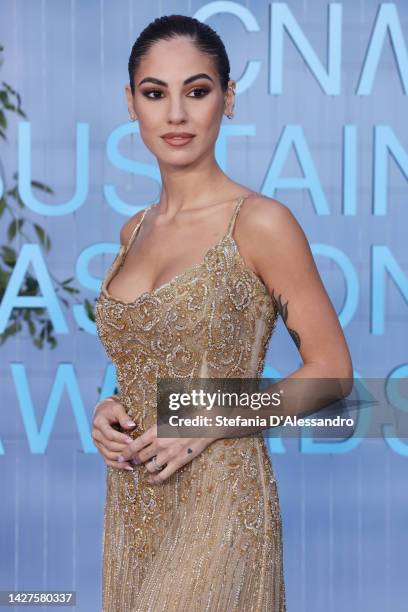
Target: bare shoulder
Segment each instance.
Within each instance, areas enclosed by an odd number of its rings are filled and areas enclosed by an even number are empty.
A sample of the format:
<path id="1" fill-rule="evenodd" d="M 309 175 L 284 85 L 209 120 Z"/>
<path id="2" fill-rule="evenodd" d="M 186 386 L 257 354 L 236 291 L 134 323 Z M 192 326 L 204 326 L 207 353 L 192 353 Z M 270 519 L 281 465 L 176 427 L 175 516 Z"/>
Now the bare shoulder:
<path id="1" fill-rule="evenodd" d="M 143 214 L 146 209 L 142 209 L 133 215 L 125 222 L 120 231 L 120 240 L 122 245 L 125 246 L 127 245 L 134 230 L 141 219 Z"/>
<path id="2" fill-rule="evenodd" d="M 271 281 L 276 282 L 280 276 L 287 276 L 290 272 L 293 276 L 296 271 L 296 277 L 303 275 L 306 267 L 315 267 L 309 243 L 303 229 L 290 209 L 280 201 L 258 194 L 253 194 L 243 205 L 239 215 L 239 226 L 238 230 L 239 238 L 248 262 L 252 264 L 253 269 L 264 281 L 266 285 L 272 288 Z M 290 266 L 291 262 L 295 266 L 295 270 Z"/>
<path id="3" fill-rule="evenodd" d="M 259 194 L 250 197 L 246 206 L 245 203 L 240 212 L 240 222 L 244 232 L 248 235 L 249 240 L 257 239 L 261 241 L 273 239 L 280 241 L 288 238 L 290 233 L 291 238 L 305 238 L 304 232 L 296 218 L 289 208 L 283 203 L 275 199 Z"/>

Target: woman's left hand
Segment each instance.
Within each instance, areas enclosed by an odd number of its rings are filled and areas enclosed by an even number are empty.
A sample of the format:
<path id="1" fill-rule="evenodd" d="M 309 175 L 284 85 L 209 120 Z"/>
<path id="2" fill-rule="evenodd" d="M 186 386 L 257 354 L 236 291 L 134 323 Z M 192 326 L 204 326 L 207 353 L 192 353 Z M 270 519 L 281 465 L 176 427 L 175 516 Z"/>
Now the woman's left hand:
<path id="1" fill-rule="evenodd" d="M 157 438 L 157 425 L 155 424 L 128 445 L 124 450 L 117 458 L 119 462 L 124 461 L 132 461 L 137 464 L 145 463 L 145 469 L 151 473 L 148 478 L 149 483 L 162 483 L 178 469 L 189 462 L 197 456 L 217 438 L 213 437 L 209 437 L 201 438 L 197 437 L 189 438 Z M 155 456 L 155 462 L 158 467 L 165 466 L 161 471 L 157 470 L 153 461 L 151 459 Z"/>

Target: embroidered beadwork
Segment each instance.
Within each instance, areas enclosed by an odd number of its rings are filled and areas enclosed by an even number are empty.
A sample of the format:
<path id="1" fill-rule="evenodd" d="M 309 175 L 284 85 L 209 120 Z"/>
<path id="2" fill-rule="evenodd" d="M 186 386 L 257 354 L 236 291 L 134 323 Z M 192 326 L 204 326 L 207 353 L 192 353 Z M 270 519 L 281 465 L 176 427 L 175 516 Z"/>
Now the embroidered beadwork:
<path id="1" fill-rule="evenodd" d="M 161 484 L 150 484 L 141 464 L 131 472 L 108 467 L 103 543 L 103 610 L 127 612 L 230 610 L 285 612 L 285 594 L 282 563 L 281 521 L 276 481 L 263 437 L 261 433 L 246 437 L 217 440 Z M 127 302 L 113 296 L 108 291 L 109 283 L 122 264 L 127 249 L 122 245 L 105 277 L 95 307 L 96 330 L 108 356 L 116 366 L 120 402 L 137 427 L 130 435 L 135 438 L 156 422 L 156 385 L 159 377 L 199 378 L 258 377 L 262 374 L 267 347 L 279 317 L 265 284 L 245 263 L 231 234 L 243 197 L 236 205 L 226 236 L 207 251 L 202 261 L 164 284 Z M 137 234 L 141 221 L 130 239 Z M 210 607 L 216 599 L 218 607 Z"/>

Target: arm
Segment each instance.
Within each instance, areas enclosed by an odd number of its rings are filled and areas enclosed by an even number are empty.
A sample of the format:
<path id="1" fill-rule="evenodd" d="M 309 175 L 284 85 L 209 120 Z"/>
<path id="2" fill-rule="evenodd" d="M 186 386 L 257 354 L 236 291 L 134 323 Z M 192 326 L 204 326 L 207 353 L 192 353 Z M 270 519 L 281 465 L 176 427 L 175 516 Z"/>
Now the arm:
<path id="1" fill-rule="evenodd" d="M 353 368 L 351 358 L 343 332 L 332 304 L 322 282 L 313 258 L 308 241 L 301 227 L 289 209 L 277 201 L 267 198 L 259 198 L 252 204 L 251 211 L 248 206 L 245 211 L 245 219 L 248 231 L 247 238 L 251 243 L 252 260 L 258 273 L 266 284 L 273 298 L 274 304 L 299 352 L 304 365 L 290 376 L 299 378 L 308 377 L 319 378 L 347 378 L 352 377 Z"/>
<path id="2" fill-rule="evenodd" d="M 279 416 L 296 416 L 310 414 L 349 394 L 352 387 L 353 366 L 346 341 L 335 311 L 319 275 L 306 237 L 301 227 L 289 209 L 278 201 L 260 196 L 253 199 L 250 204 L 242 206 L 236 225 L 236 237 L 243 257 L 265 283 L 273 299 L 274 307 L 281 317 L 303 361 L 303 365 L 284 379 L 261 391 L 270 395 L 282 389 L 281 403 L 278 407 L 266 406 L 259 411 L 260 417 Z M 239 427 L 222 428 L 219 437 L 235 437 L 249 434 L 269 427 Z M 247 408 L 234 408 L 227 416 L 233 417 L 240 415 L 246 417 L 255 416 L 256 412 Z M 226 414 L 221 407 L 217 414 Z M 303 379 L 294 384 L 293 379 Z"/>

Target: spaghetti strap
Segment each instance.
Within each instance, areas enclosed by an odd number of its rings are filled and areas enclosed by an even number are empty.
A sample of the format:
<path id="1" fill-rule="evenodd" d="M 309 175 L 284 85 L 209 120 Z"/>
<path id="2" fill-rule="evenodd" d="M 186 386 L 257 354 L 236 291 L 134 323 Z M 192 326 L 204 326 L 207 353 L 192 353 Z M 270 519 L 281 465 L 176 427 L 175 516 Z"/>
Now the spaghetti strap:
<path id="1" fill-rule="evenodd" d="M 127 253 L 137 234 L 147 212 L 154 204 L 151 204 L 151 205 L 144 209 L 144 211 L 139 221 L 133 230 L 129 240 L 125 248 L 125 254 Z"/>
<path id="2" fill-rule="evenodd" d="M 237 203 L 235 207 L 231 218 L 229 224 L 226 234 L 226 236 L 231 236 L 233 228 L 234 228 L 236 218 L 238 214 L 240 208 L 242 204 L 251 194 L 247 194 L 246 196 L 242 196 L 239 198 Z"/>
<path id="3" fill-rule="evenodd" d="M 238 200 L 230 220 L 227 231 L 225 236 L 231 236 L 237 215 L 242 204 L 252 193 L 245 196 L 241 196 Z M 126 255 L 131 245 L 134 241 L 137 235 L 142 224 L 146 214 L 148 210 L 154 206 L 154 203 L 149 206 L 145 208 L 143 213 L 138 223 L 137 223 L 125 248 L 125 255 Z"/>

